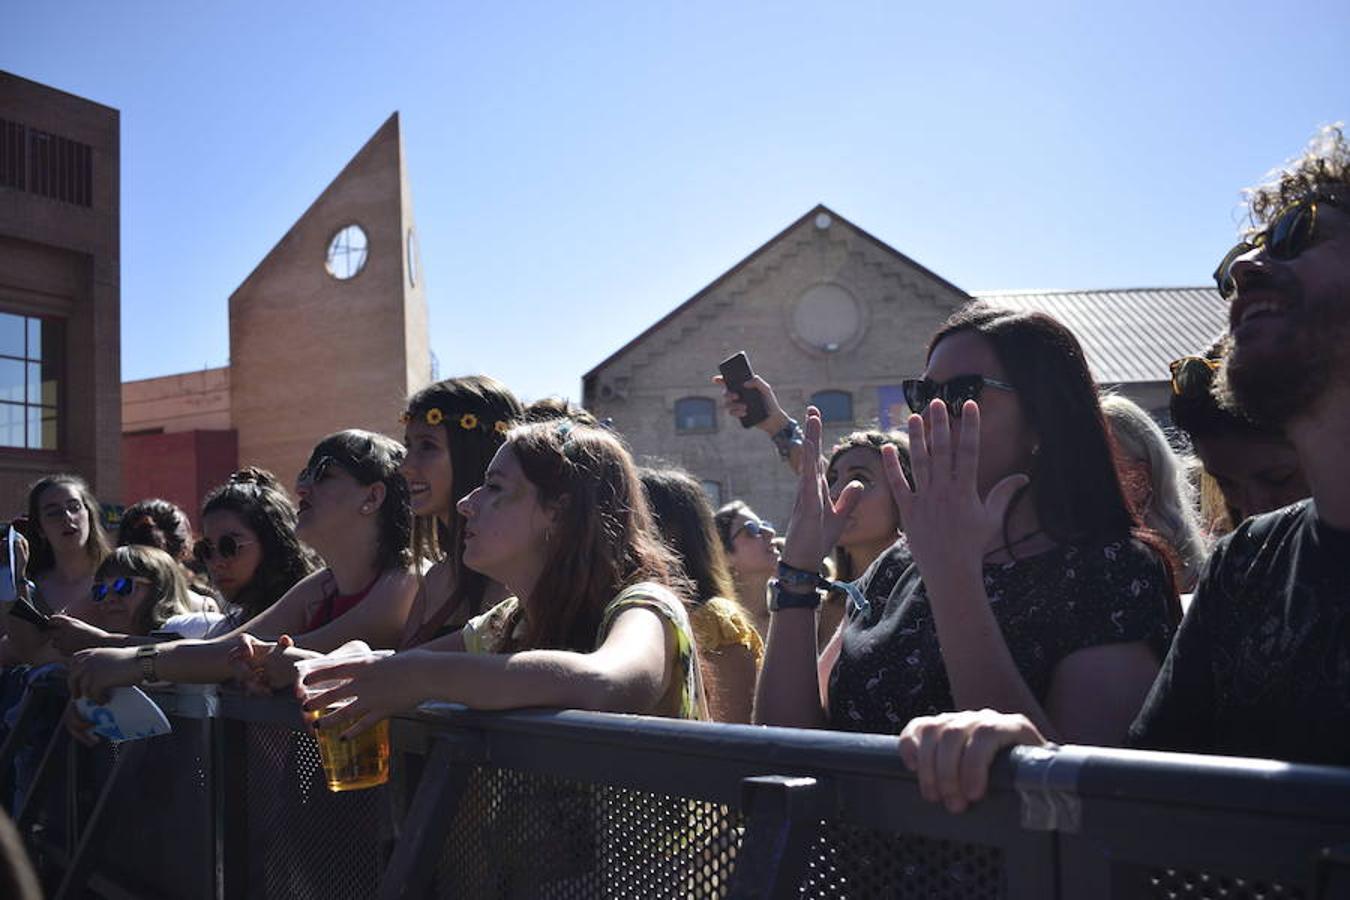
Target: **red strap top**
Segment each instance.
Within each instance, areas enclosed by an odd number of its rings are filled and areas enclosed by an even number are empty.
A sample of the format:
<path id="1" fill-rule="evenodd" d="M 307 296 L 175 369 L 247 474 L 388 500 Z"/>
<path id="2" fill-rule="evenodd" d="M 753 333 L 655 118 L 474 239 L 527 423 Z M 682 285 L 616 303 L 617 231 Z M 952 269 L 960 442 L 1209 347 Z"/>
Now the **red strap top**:
<path id="1" fill-rule="evenodd" d="M 379 579 L 378 574 L 375 579 L 361 591 L 355 594 L 345 595 L 339 595 L 335 593 L 326 593 L 322 602 L 311 618 L 305 630 L 312 631 L 330 623 L 354 608 L 365 599 Z M 333 588 L 336 589 L 336 581 L 332 579 Z"/>

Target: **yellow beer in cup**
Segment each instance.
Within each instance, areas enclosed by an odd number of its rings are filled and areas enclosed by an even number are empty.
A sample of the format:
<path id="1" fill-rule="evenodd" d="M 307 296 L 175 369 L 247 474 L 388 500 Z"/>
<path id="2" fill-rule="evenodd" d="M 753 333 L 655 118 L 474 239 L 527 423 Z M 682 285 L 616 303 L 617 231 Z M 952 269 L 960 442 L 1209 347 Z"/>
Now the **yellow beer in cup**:
<path id="1" fill-rule="evenodd" d="M 320 756 L 329 791 L 338 792 L 377 786 L 388 782 L 390 750 L 388 719 L 384 720 L 345 741 L 340 739 L 341 728 L 325 726 L 325 718 L 351 701 L 343 701 L 329 707 L 321 713 L 311 712 L 307 714 L 314 726 Z M 300 688 L 307 700 L 343 684 L 341 679 L 304 684 L 306 674 L 330 667 L 368 658 L 380 658 L 389 655 L 388 651 L 336 655 L 297 662 Z"/>

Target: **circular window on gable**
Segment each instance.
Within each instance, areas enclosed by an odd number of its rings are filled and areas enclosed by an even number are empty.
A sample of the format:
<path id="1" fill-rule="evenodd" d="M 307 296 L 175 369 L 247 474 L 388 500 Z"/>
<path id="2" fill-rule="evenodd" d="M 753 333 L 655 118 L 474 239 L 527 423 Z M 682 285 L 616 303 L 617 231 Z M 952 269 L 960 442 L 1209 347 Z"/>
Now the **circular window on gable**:
<path id="1" fill-rule="evenodd" d="M 357 275 L 365 266 L 368 254 L 368 243 L 366 233 L 359 225 L 351 224 L 340 229 L 332 238 L 329 243 L 326 256 L 326 268 L 330 275 L 340 280 L 347 280 Z"/>
<path id="2" fill-rule="evenodd" d="M 811 349 L 819 352 L 832 353 L 843 349 L 861 335 L 863 324 L 862 309 L 851 293 L 840 285 L 832 283 L 821 283 L 811 287 L 801 296 L 792 310 L 791 323 L 794 336 Z"/>

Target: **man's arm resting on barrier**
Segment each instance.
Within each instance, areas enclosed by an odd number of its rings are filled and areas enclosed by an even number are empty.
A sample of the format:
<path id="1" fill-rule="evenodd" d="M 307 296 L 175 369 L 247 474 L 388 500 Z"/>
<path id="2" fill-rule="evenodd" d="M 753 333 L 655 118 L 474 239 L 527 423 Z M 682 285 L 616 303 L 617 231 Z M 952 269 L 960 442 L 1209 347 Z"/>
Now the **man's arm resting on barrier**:
<path id="1" fill-rule="evenodd" d="M 349 705 L 329 715 L 337 717 L 330 727 L 344 726 L 344 736 L 351 736 L 398 712 L 409 710 L 428 699 L 462 703 L 474 709 L 497 710 L 531 707 L 571 708 L 613 712 L 652 713 L 664 697 L 672 679 L 678 677 L 674 631 L 655 612 L 639 607 L 620 612 L 601 647 L 590 653 L 550 650 L 534 650 L 508 654 L 479 654 L 416 649 L 375 661 L 364 661 L 324 668 L 315 678 L 326 680 L 350 679 L 347 683 L 306 702 L 307 710 L 323 710 L 339 700 L 355 697 Z"/>
<path id="2" fill-rule="evenodd" d="M 986 709 L 914 718 L 900 734 L 900 755 L 906 766 L 917 775 L 921 795 L 930 802 L 941 802 L 952 813 L 961 812 L 983 797 L 987 789 L 989 769 L 998 752 L 1007 747 L 1022 744 L 1046 747 L 1049 743 L 1031 721 L 1021 714 L 1005 714 Z"/>

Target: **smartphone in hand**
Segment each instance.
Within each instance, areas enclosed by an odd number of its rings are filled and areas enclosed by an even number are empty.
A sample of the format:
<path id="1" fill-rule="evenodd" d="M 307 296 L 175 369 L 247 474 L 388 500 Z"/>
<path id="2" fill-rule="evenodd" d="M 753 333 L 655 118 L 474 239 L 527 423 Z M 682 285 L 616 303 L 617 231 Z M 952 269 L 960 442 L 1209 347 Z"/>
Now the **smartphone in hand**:
<path id="1" fill-rule="evenodd" d="M 739 419 L 744 428 L 750 428 L 765 420 L 768 416 L 767 408 L 762 394 L 755 388 L 746 389 L 746 384 L 754 377 L 747 355 L 743 350 L 720 363 L 719 369 L 727 389 L 737 394 L 747 408 L 747 414 Z"/>

